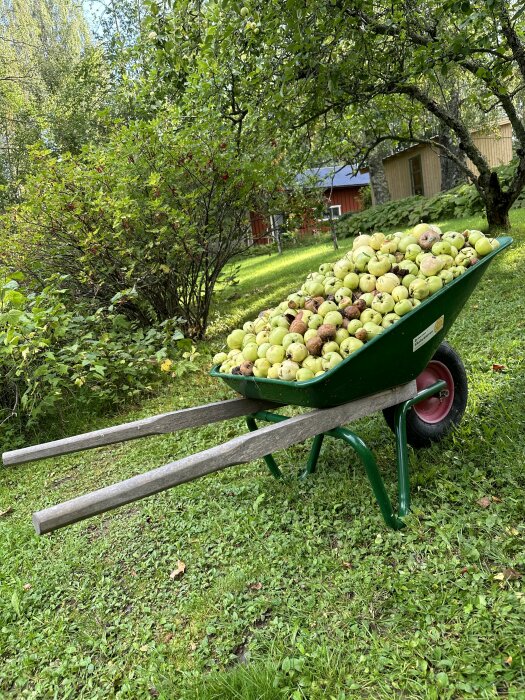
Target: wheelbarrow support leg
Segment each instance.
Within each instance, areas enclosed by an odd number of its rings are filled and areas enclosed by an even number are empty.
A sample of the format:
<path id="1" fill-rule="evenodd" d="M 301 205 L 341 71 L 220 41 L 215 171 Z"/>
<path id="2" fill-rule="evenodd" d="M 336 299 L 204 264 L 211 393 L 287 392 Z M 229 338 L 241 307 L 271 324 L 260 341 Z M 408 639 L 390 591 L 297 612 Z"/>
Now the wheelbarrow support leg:
<path id="1" fill-rule="evenodd" d="M 400 517 L 406 516 L 410 510 L 410 489 L 408 449 L 406 431 L 406 417 L 408 412 L 413 405 L 429 398 L 447 387 L 445 381 L 439 381 L 420 391 L 412 398 L 398 405 L 395 416 L 396 456 L 397 460 L 398 480 L 398 512 Z"/>
<path id="2" fill-rule="evenodd" d="M 326 434 L 341 439 L 353 448 L 358 455 L 362 463 L 373 491 L 375 497 L 386 525 L 395 530 L 399 530 L 405 526 L 402 520 L 395 515 L 394 511 L 383 480 L 379 471 L 374 455 L 362 439 L 354 433 L 345 428 L 338 428 Z"/>
<path id="3" fill-rule="evenodd" d="M 282 473 L 277 464 L 274 458 L 271 454 L 267 454 L 263 458 L 271 474 L 277 479 L 282 479 Z M 254 417 L 252 416 L 246 417 L 246 422 L 247 426 L 251 432 L 258 430 L 258 427 Z"/>

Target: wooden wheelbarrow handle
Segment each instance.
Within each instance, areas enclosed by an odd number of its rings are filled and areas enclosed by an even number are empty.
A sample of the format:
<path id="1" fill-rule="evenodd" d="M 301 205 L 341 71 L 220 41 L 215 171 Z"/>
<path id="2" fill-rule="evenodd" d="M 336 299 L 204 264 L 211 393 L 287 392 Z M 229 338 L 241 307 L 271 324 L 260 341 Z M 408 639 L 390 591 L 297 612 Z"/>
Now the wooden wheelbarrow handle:
<path id="1" fill-rule="evenodd" d="M 415 393 L 415 381 L 411 383 L 333 408 L 312 411 L 233 439 L 223 444 L 184 458 L 148 472 L 35 513 L 33 517 L 33 523 L 38 534 L 43 534 L 95 515 L 118 507 L 233 465 L 249 462 L 302 441 L 411 398 Z"/>

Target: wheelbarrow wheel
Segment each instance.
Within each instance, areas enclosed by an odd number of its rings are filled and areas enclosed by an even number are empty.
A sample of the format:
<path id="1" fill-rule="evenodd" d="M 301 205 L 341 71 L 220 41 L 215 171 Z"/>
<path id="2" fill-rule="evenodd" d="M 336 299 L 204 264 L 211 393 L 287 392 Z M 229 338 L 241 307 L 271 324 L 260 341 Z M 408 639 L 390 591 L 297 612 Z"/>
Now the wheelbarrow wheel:
<path id="1" fill-rule="evenodd" d="M 424 371 L 417 377 L 416 381 L 418 390 L 422 390 L 439 380 L 444 380 L 447 384 L 447 389 L 444 393 L 433 396 L 413 406 L 407 413 L 406 424 L 407 442 L 415 448 L 428 447 L 431 443 L 440 441 L 461 421 L 466 407 L 468 394 L 468 383 L 466 373 L 462 362 L 459 356 L 448 343 L 442 342 Z M 383 410 L 383 414 L 390 429 L 395 432 L 395 419 L 396 405 Z"/>

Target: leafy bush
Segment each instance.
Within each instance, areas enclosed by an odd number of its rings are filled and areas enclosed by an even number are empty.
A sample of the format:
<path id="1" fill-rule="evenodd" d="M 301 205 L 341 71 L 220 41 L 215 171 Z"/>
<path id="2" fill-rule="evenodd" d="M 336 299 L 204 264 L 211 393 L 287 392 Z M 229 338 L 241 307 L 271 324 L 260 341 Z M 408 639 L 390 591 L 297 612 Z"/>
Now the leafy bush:
<path id="1" fill-rule="evenodd" d="M 474 186 L 464 184 L 455 188 L 432 197 L 414 196 L 376 206 L 359 213 L 351 215 L 343 215 L 339 220 L 337 226 L 337 235 L 342 238 L 353 236 L 359 233 L 369 233 L 375 231 L 388 230 L 394 227 L 401 228 L 413 226 L 422 221 L 437 221 L 447 218 L 463 218 L 484 211 L 484 206 L 480 196 Z M 503 189 L 508 185 L 515 168 L 515 163 L 504 166 L 500 166 L 497 170 Z M 519 207 L 525 205 L 525 193 L 521 192 L 513 207 Z"/>
<path id="2" fill-rule="evenodd" d="M 189 364 L 178 355 L 191 342 L 184 340 L 175 320 L 166 321 L 145 331 L 117 311 L 119 300 L 111 308 L 100 308 L 91 313 L 84 313 L 72 303 L 69 293 L 58 285 L 63 279 L 51 280 L 40 293 L 23 294 L 19 285 L 22 276 L 15 274 L 7 278 L 0 287 L 0 422 L 3 427 L 3 438 L 11 444 L 22 438 L 25 432 L 54 421 L 61 412 L 82 409 L 96 410 L 149 394 L 168 372 L 179 371 Z"/>
<path id="3" fill-rule="evenodd" d="M 225 264 L 248 243 L 250 228 L 248 212 L 271 200 L 272 191 L 282 196 L 272 183 L 280 183 L 280 169 L 275 160 L 277 147 L 260 148 L 257 153 L 239 152 L 228 130 L 218 125 L 205 127 L 188 119 L 183 126 L 171 112 L 150 122 L 136 122 L 119 130 L 104 145 L 87 148 L 78 156 L 67 154 L 57 157 L 48 151 L 34 151 L 35 169 L 25 186 L 24 202 L 10 209 L 4 218 L 6 245 L 2 263 L 27 274 L 34 286 L 58 270 L 68 275 L 67 284 L 77 299 L 97 299 L 97 305 L 106 305 L 115 294 L 134 290 L 120 309 L 129 317 L 139 320 L 145 325 L 174 317 L 184 317 L 189 335 L 200 337 L 204 334 L 213 290 Z"/>

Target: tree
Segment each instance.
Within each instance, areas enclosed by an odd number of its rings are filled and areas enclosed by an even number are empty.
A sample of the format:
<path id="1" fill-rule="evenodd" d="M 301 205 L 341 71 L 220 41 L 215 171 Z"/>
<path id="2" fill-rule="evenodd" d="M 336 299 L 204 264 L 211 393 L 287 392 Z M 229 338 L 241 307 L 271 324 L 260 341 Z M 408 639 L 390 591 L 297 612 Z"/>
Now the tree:
<path id="1" fill-rule="evenodd" d="M 52 149 L 78 151 L 82 144 L 99 132 L 103 125 L 96 114 L 104 105 L 107 83 L 107 72 L 103 56 L 91 44 L 87 22 L 78 4 L 72 0 L 0 0 L 0 14 L 2 21 L 0 32 L 0 176 L 6 188 L 3 201 L 16 200 L 21 193 L 20 186 L 29 168 L 27 146 L 43 139 Z"/>
<path id="2" fill-rule="evenodd" d="M 367 156 L 374 147 L 386 141 L 398 144 L 429 143 L 439 149 L 475 187 L 483 201 L 491 227 L 509 227 L 508 211 L 525 184 L 525 126 L 518 106 L 525 86 L 525 14 L 519 4 L 506 0 L 430 0 L 424 3 L 359 0 L 351 4 L 340 0 L 253 2 L 243 8 L 235 0 L 226 1 L 219 6 L 187 1 L 173 3 L 172 15 L 190 7 L 199 14 L 199 36 L 190 50 L 201 57 L 210 55 L 221 65 L 221 55 L 230 55 L 232 43 L 238 48 L 238 63 L 244 63 L 247 70 L 238 77 L 238 100 L 253 104 L 263 118 L 271 119 L 277 127 L 298 131 L 317 122 L 324 129 L 331 115 L 337 119 L 350 112 L 358 124 L 374 134 L 367 144 L 356 144 L 356 155 Z M 503 190 L 497 172 L 491 167 L 472 139 L 471 128 L 496 123 L 503 114 L 510 120 L 518 146 L 516 171 L 508 187 Z M 443 126 L 447 131 L 447 138 L 434 139 Z M 176 44 L 169 51 L 172 60 L 179 50 Z M 473 163 L 469 168 L 464 155 Z"/>

